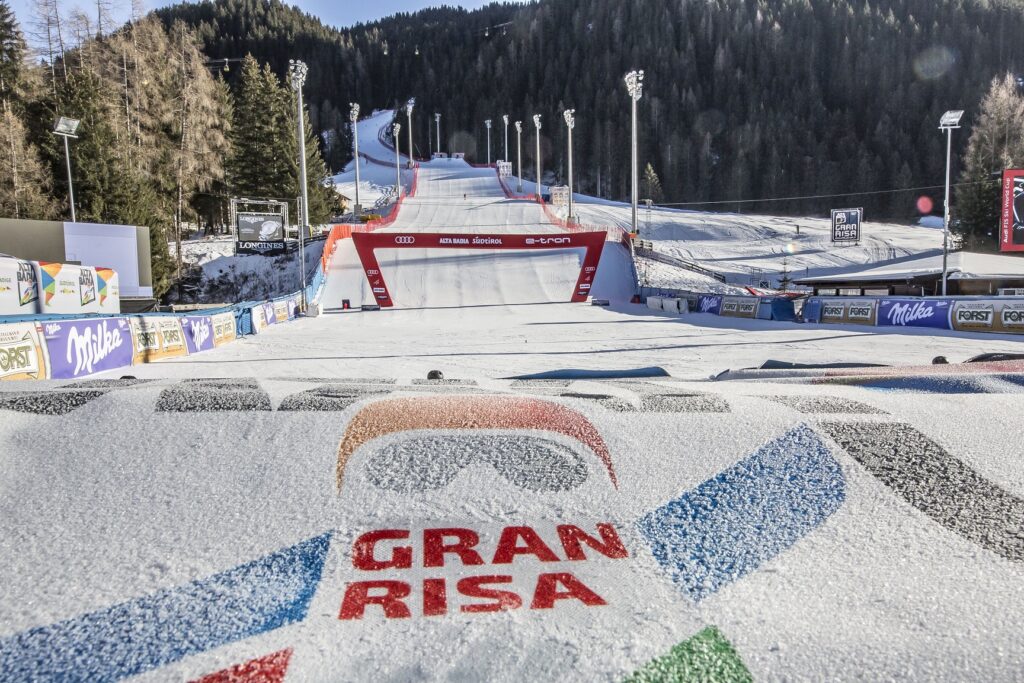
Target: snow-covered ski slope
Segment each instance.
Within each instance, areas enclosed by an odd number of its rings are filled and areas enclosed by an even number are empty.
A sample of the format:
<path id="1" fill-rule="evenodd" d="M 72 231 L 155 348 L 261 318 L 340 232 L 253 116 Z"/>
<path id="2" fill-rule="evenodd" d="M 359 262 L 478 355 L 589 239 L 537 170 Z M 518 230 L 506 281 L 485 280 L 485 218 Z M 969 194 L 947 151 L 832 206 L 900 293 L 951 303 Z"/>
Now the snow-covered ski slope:
<path id="1" fill-rule="evenodd" d="M 396 307 L 413 308 L 563 302 L 570 299 L 581 267 L 582 249 L 540 251 L 433 249 L 378 249 L 377 258 Z M 527 199 L 507 199 L 493 168 L 476 168 L 458 159 L 439 159 L 419 165 L 415 194 L 404 199 L 396 220 L 379 232 L 394 233 L 552 234 L 564 232 L 548 220 L 539 204 Z M 337 309 L 346 298 L 353 306 L 375 302 L 351 239 L 340 242 L 330 268 L 321 304 L 326 310 Z M 594 297 L 626 302 L 634 293 L 633 276 L 627 250 L 620 244 L 607 242 L 592 291 Z M 390 112 L 379 113 L 360 123 L 360 153 L 393 159 L 394 150 L 387 147 L 376 133 L 370 134 L 374 126 L 389 125 Z M 354 170 L 337 177 L 346 181 Z M 365 162 L 361 169 L 375 164 Z"/>

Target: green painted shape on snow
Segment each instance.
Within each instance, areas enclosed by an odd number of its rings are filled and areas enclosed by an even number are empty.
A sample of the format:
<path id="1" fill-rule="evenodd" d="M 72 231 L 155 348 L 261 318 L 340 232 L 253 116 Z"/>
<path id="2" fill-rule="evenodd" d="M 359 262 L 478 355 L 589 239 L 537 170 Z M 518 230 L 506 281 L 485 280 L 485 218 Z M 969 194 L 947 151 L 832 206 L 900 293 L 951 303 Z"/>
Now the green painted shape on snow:
<path id="1" fill-rule="evenodd" d="M 731 644 L 716 627 L 710 626 L 687 640 L 676 645 L 666 654 L 652 660 L 625 679 L 624 683 L 666 683 L 673 682 L 730 683 L 752 683 L 752 676 Z"/>

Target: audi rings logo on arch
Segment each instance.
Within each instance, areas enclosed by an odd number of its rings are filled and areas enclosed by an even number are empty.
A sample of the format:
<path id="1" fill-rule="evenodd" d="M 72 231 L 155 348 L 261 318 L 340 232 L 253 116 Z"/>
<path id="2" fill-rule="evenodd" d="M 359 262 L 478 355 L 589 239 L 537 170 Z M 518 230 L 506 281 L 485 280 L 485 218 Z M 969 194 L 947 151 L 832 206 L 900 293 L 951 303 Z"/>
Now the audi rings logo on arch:
<path id="1" fill-rule="evenodd" d="M 415 244 L 415 237 L 406 235 L 395 236 L 395 244 Z"/>

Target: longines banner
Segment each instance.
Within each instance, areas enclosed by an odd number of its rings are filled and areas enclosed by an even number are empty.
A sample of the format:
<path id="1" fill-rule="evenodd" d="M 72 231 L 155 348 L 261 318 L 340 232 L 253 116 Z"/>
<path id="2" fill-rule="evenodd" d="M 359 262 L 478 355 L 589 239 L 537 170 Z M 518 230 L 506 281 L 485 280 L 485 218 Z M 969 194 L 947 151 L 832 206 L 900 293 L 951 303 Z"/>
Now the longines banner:
<path id="1" fill-rule="evenodd" d="M 1010 251 L 1024 251 L 1024 170 L 1016 169 L 1004 170 L 1002 184 L 1002 209 L 1000 225 L 1000 250 L 1005 252 Z"/>

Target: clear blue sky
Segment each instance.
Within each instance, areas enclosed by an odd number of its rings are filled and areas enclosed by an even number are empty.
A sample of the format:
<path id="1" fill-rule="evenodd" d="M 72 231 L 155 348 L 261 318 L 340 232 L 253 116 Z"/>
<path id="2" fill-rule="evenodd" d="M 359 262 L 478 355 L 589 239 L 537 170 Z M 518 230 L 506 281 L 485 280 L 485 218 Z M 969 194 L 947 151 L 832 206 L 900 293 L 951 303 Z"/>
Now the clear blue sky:
<path id="1" fill-rule="evenodd" d="M 318 16 L 324 23 L 338 27 L 345 27 L 356 23 L 374 20 L 400 12 L 413 11 L 427 7 L 443 5 L 456 5 L 468 8 L 477 8 L 490 3 L 491 0 L 339 0 L 300 0 L 289 3 L 297 6 L 308 13 Z M 31 0 L 8 0 L 24 30 L 30 17 Z M 91 15 L 94 11 L 87 0 L 58 0 L 63 10 L 62 16 L 68 16 L 70 10 L 77 6 Z M 115 14 L 120 19 L 127 14 L 127 9 L 130 3 L 126 0 L 114 0 Z M 174 1 L 160 0 L 145 0 L 148 9 L 174 4 Z"/>

